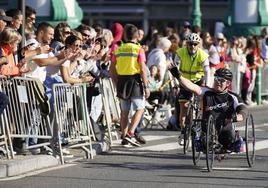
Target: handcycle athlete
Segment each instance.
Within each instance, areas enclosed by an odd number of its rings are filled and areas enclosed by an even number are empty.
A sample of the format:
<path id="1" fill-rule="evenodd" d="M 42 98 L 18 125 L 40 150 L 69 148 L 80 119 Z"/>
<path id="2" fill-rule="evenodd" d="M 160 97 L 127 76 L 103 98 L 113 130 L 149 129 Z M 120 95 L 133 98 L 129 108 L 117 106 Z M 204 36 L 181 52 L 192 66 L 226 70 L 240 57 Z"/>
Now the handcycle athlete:
<path id="1" fill-rule="evenodd" d="M 232 78 L 232 72 L 228 69 L 224 68 L 218 69 L 215 73 L 214 83 L 212 88 L 205 87 L 201 87 L 195 84 L 186 78 L 182 77 L 177 67 L 172 65 L 169 70 L 174 77 L 178 79 L 181 85 L 186 89 L 190 91 L 199 96 L 203 96 L 203 117 L 202 119 L 206 121 L 211 114 L 213 114 L 215 119 L 215 126 L 218 136 L 218 141 L 222 146 L 221 150 L 223 150 L 222 152 L 229 150 L 233 150 L 234 145 L 235 141 L 235 129 L 232 122 L 239 122 L 244 120 L 247 114 L 247 109 L 246 107 L 235 94 L 231 93 L 228 89 L 231 84 Z M 206 124 L 202 123 L 202 130 L 206 132 Z"/>

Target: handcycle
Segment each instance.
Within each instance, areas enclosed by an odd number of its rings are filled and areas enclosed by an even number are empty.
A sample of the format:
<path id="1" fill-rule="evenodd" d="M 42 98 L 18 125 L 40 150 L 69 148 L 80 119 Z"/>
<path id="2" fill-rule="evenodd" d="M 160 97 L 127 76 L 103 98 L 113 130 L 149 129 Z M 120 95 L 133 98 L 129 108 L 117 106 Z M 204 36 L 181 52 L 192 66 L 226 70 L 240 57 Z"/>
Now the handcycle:
<path id="1" fill-rule="evenodd" d="M 207 170 L 210 172 L 213 170 L 214 160 L 216 156 L 219 152 L 222 147 L 218 141 L 218 136 L 217 131 L 215 127 L 215 118 L 213 114 L 210 114 L 207 120 L 206 121 L 206 132 L 202 132 L 202 121 L 200 122 L 194 123 L 191 130 L 192 130 L 191 137 L 192 135 L 192 157 L 194 165 L 198 165 L 197 164 L 200 159 L 202 151 L 205 154 Z M 248 113 L 246 117 L 245 124 L 245 131 L 243 140 L 245 141 L 245 150 L 247 162 L 249 167 L 253 167 L 255 160 L 255 129 L 254 122 L 252 114 Z M 237 151 L 235 151 L 235 145 L 232 150 L 227 152 L 228 151 L 219 153 L 222 154 L 227 154 L 231 152 L 236 152 L 237 154 Z M 199 135 L 203 135 L 202 136 L 198 138 Z"/>

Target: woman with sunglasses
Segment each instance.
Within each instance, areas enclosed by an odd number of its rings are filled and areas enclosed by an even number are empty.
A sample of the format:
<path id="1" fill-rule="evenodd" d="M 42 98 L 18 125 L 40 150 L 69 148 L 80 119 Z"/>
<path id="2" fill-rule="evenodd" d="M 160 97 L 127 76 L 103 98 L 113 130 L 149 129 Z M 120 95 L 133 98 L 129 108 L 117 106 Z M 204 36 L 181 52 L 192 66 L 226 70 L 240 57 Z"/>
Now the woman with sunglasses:
<path id="1" fill-rule="evenodd" d="M 84 59 L 85 53 L 81 48 L 82 41 L 76 36 L 72 35 L 71 35 L 66 38 L 65 43 L 68 52 L 75 54 L 72 59 L 70 59 L 66 61 L 61 65 L 60 70 L 62 78 L 65 83 L 75 84 L 76 83 L 86 83 L 93 82 L 94 80 L 93 76 L 83 74 L 88 71 L 90 70 L 86 70 L 86 62 Z"/>
<path id="2" fill-rule="evenodd" d="M 201 40 L 200 36 L 196 33 L 192 33 L 187 36 L 186 40 L 187 42 L 186 47 L 180 48 L 177 51 L 174 61 L 179 69 L 183 77 L 184 77 L 199 85 L 203 84 L 205 81 L 205 85 L 209 85 L 210 73 L 208 54 L 203 50 L 199 47 Z M 184 134 L 186 114 L 189 102 L 192 96 L 192 93 L 186 90 L 182 87 L 180 87 L 179 99 L 180 109 L 180 118 L 181 134 L 179 137 L 179 144 L 182 145 L 184 144 Z"/>
<path id="3" fill-rule="evenodd" d="M 26 40 L 37 37 L 35 35 L 35 33 L 36 29 L 34 25 L 35 24 L 36 16 L 36 10 L 29 6 L 26 6 L 25 9 L 25 18 L 26 16 L 25 23 L 26 21 L 25 26 L 25 34 Z"/>
<path id="4" fill-rule="evenodd" d="M 63 49 L 64 49 L 64 42 L 68 36 L 69 36 L 73 33 L 71 33 L 71 29 L 67 22 L 60 22 L 55 28 L 54 34 L 54 38 L 51 43 L 51 47 L 54 49 L 54 53 L 57 54 Z"/>
<path id="5" fill-rule="evenodd" d="M 217 69 L 214 76 L 214 83 L 212 88 L 205 87 L 201 87 L 194 83 L 188 79 L 183 77 L 177 67 L 173 66 L 170 70 L 171 74 L 178 79 L 181 85 L 186 89 L 203 98 L 203 115 L 202 119 L 208 119 L 209 115 L 213 113 L 216 121 L 215 125 L 217 130 L 219 143 L 222 145 L 224 150 L 232 150 L 234 145 L 235 139 L 235 130 L 232 122 L 243 121 L 247 112 L 247 108 L 245 104 L 243 104 L 241 99 L 237 96 L 229 91 L 228 89 L 231 84 L 233 76 L 231 70 L 224 68 Z"/>

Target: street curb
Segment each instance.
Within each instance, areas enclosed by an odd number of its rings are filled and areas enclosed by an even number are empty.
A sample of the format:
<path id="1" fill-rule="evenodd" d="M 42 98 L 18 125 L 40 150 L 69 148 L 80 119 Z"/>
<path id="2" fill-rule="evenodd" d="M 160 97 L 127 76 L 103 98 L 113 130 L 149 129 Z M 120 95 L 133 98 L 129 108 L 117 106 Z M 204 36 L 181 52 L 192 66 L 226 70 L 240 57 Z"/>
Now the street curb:
<path id="1" fill-rule="evenodd" d="M 15 156 L 15 159 L 7 160 L 0 160 L 0 179 L 3 178 L 11 177 L 20 175 L 41 169 L 53 167 L 61 165 L 58 159 L 50 155 L 29 155 L 25 156 Z M 95 156 L 101 153 L 109 150 L 109 145 L 105 142 L 97 142 L 99 143 L 94 143 L 92 144 L 93 156 Z"/>
<path id="2" fill-rule="evenodd" d="M 0 178 L 10 177 L 15 176 L 26 173 L 27 172 L 34 171 L 39 169 L 46 168 L 54 166 L 59 165 L 59 161 L 54 157 L 49 155 L 30 155 L 28 156 L 16 156 L 16 158 L 14 159 L 2 161 L 0 161 Z"/>

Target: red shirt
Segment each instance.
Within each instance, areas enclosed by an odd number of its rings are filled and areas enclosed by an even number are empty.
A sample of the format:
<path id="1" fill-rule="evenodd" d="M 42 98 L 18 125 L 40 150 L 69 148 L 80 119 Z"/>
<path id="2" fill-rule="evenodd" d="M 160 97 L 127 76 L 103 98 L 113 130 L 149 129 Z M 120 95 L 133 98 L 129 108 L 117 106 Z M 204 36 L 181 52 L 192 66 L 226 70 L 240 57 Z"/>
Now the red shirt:
<path id="1" fill-rule="evenodd" d="M 20 75 L 20 72 L 19 67 L 16 66 L 15 63 L 14 59 L 13 50 L 10 46 L 11 45 L 2 45 L 1 47 L 0 45 L 0 49 L 2 52 L 2 56 L 7 58 L 8 62 L 8 64 L 6 65 L 2 65 L 0 68 L 0 75 L 11 76 L 16 76 Z"/>

